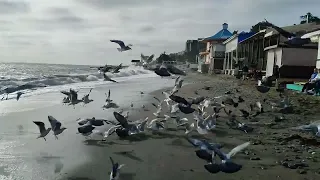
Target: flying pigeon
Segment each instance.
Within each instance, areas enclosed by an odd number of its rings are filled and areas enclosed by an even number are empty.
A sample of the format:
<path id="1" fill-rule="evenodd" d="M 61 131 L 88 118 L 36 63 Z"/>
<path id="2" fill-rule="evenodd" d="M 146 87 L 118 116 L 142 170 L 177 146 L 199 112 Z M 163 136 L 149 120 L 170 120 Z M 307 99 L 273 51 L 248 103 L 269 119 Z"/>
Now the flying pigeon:
<path id="1" fill-rule="evenodd" d="M 112 42 L 119 44 L 120 48 L 117 48 L 119 52 L 128 51 L 126 50 L 131 50 L 130 46 L 131 46 L 133 45 L 129 44 L 126 46 L 123 41 L 119 40 L 109 40 Z"/>

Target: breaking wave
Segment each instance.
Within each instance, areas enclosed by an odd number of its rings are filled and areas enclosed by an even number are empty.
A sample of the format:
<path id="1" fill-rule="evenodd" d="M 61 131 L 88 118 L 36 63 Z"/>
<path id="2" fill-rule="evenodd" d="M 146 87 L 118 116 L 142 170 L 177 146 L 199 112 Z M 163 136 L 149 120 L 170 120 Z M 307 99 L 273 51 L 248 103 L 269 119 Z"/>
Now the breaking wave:
<path id="1" fill-rule="evenodd" d="M 97 71 L 98 72 L 94 72 L 86 74 L 59 74 L 46 76 L 32 77 L 27 77 L 19 79 L 20 78 L 10 78 L 0 77 L 0 94 L 7 93 L 11 93 L 22 90 L 36 89 L 44 87 L 63 85 L 68 84 L 85 82 L 96 81 L 103 81 L 103 74 L 101 74 Z M 127 77 L 136 75 L 149 74 L 154 72 L 147 70 L 142 67 L 132 66 L 128 67 L 120 70 L 120 72 L 115 74 L 110 73 L 106 73 L 110 78 Z"/>

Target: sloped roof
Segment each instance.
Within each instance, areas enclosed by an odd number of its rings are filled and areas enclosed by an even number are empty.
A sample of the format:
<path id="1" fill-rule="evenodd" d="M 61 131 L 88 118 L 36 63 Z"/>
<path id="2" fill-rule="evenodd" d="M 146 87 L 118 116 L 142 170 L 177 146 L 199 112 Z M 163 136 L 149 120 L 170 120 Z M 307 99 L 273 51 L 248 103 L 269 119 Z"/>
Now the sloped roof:
<path id="1" fill-rule="evenodd" d="M 301 35 L 301 36 L 309 32 L 315 31 L 316 30 L 320 28 L 320 23 L 319 23 L 313 22 L 315 23 L 311 23 L 301 24 L 295 25 L 282 27 L 282 29 L 291 33 L 294 33 L 298 35 L 298 36 Z M 272 34 L 278 34 L 278 32 L 274 29 L 269 27 L 268 29 L 267 27 L 267 33 L 273 31 Z"/>
<path id="2" fill-rule="evenodd" d="M 223 29 L 219 31 L 219 32 L 212 36 L 206 38 L 203 40 L 210 40 L 208 41 L 213 40 L 222 40 L 226 39 L 225 40 L 229 38 L 233 35 L 230 31 L 226 29 Z"/>

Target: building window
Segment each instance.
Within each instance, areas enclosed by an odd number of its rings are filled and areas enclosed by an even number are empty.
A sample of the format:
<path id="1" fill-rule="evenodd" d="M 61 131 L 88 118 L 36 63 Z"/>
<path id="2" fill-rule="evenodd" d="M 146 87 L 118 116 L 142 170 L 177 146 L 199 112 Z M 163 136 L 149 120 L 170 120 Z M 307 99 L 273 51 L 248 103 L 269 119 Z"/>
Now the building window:
<path id="1" fill-rule="evenodd" d="M 277 45 L 278 41 L 278 36 L 277 35 L 275 36 L 270 37 L 270 46 L 272 46 Z"/>

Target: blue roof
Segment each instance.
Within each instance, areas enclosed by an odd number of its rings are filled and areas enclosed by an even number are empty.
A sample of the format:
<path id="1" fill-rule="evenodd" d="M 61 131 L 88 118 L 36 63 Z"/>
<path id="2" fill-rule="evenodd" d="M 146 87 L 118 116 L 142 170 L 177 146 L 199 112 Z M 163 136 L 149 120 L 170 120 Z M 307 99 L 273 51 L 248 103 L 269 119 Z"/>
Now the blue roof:
<path id="1" fill-rule="evenodd" d="M 204 40 L 221 40 L 230 38 L 233 34 L 229 31 L 227 29 L 223 29 L 221 30 L 217 33 L 214 35 L 210 37 L 205 38 Z"/>
<path id="2" fill-rule="evenodd" d="M 252 32 L 241 32 L 240 34 L 239 32 L 238 39 L 238 43 L 250 37 L 256 33 Z"/>

